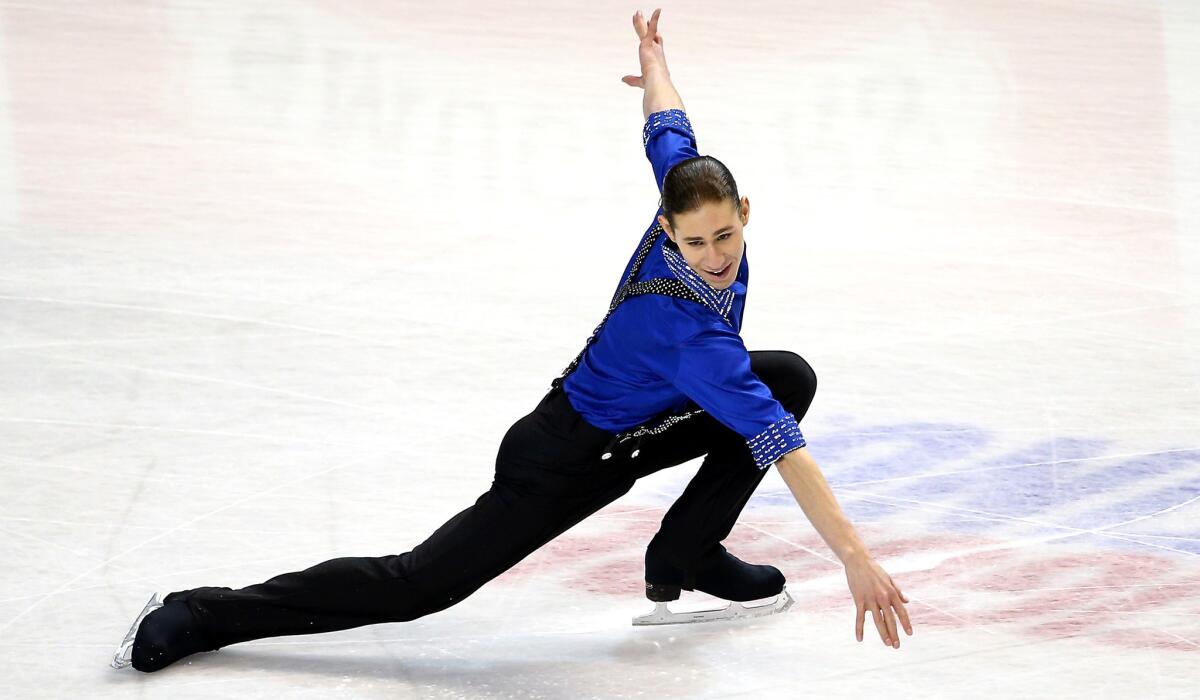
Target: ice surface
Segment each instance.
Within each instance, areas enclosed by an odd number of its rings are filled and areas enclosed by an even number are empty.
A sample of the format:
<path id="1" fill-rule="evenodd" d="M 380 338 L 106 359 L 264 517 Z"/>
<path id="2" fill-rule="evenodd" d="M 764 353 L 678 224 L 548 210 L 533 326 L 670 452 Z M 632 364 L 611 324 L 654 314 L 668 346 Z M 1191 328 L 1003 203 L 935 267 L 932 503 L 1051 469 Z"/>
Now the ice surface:
<path id="1" fill-rule="evenodd" d="M 693 2 L 663 10 L 663 42 L 702 151 L 728 163 L 753 206 L 746 244 L 754 275 L 743 335 L 750 349 L 793 349 L 815 366 L 821 385 L 803 429 L 846 510 L 911 599 L 916 634 L 894 651 L 871 639 L 857 645 L 843 574 L 774 473 L 762 485 L 728 543 L 742 558 L 779 565 L 798 603 L 788 614 L 750 623 L 637 630 L 629 620 L 653 607 L 640 596 L 642 548 L 695 465 L 663 471 L 451 610 L 410 623 L 237 644 L 150 676 L 107 668 L 113 649 L 150 592 L 253 583 L 337 556 L 402 553 L 487 488 L 499 439 L 542 395 L 601 318 L 622 268 L 658 202 L 641 146 L 641 93 L 618 80 L 638 70 L 630 4 L 607 2 L 0 2 L 0 644 L 6 697 L 585 697 L 1191 697 L 1200 676 L 1200 66 L 1200 12 L 1194 2 Z"/>

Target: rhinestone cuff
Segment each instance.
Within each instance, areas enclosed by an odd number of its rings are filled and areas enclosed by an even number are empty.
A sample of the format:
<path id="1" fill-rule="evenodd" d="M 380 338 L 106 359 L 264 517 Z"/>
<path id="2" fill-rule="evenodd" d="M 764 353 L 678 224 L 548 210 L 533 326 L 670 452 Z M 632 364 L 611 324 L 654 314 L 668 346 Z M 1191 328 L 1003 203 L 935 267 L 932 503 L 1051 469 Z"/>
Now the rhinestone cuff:
<path id="1" fill-rule="evenodd" d="M 643 147 L 647 145 L 651 137 L 660 131 L 669 127 L 683 128 L 694 141 L 695 137 L 692 126 L 685 112 L 679 109 L 669 109 L 650 114 L 646 121 L 643 131 Z"/>
<path id="2" fill-rule="evenodd" d="M 806 442 L 800 430 L 794 415 L 788 413 L 759 434 L 747 441 L 755 462 L 760 469 L 768 468 L 787 452 L 806 446 Z"/>

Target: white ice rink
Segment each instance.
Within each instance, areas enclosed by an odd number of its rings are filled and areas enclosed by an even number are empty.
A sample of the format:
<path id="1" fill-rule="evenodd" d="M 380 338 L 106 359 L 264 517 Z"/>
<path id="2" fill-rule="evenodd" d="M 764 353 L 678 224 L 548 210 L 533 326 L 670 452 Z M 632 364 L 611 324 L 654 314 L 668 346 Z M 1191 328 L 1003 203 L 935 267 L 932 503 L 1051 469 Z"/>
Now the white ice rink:
<path id="1" fill-rule="evenodd" d="M 753 206 L 746 236 L 752 279 L 743 336 L 751 349 L 793 349 L 814 365 L 821 385 L 802 429 L 852 520 L 910 597 L 915 633 L 896 650 L 853 638 L 853 608 L 841 570 L 772 472 L 730 538 L 733 552 L 783 569 L 799 602 L 788 614 L 751 623 L 640 630 L 629 619 L 651 608 L 641 593 L 643 546 L 699 462 L 663 471 L 453 609 L 415 622 L 238 644 L 149 675 L 107 667 L 115 646 L 151 592 L 251 584 L 331 558 L 403 553 L 489 486 L 500 437 L 541 398 L 601 319 L 624 266 L 659 199 L 641 144 L 641 93 L 619 79 L 638 70 L 630 2 L 143 1 L 0 0 L 0 696 L 15 698 L 723 698 L 1185 698 L 1200 685 L 1200 3 L 1113 1 L 686 2 L 666 5 L 660 27 L 673 76 L 705 152 L 727 163 Z"/>

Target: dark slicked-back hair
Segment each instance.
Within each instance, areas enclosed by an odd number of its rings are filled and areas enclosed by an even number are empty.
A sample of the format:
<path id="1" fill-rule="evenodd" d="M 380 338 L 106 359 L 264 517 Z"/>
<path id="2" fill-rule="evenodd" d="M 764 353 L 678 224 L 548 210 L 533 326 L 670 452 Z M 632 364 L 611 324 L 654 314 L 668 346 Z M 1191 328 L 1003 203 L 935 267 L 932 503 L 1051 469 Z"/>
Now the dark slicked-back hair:
<path id="1" fill-rule="evenodd" d="M 673 229 L 676 224 L 675 215 L 692 211 L 709 202 L 728 202 L 736 207 L 740 199 L 734 177 L 724 164 L 713 156 L 703 155 L 684 160 L 672 166 L 665 177 L 660 204 L 665 217 Z"/>

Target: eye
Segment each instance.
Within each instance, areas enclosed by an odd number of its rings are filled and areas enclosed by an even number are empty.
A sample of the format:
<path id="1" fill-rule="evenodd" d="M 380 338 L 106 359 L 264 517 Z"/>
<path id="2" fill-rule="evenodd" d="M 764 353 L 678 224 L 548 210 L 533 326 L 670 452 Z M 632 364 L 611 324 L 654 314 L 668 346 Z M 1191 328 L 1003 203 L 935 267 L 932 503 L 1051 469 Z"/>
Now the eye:
<path id="1" fill-rule="evenodd" d="M 728 238 L 732 236 L 732 232 L 725 232 L 727 233 L 720 234 L 717 238 L 717 240 L 723 240 Z M 688 242 L 688 245 L 692 247 L 698 247 L 704 243 L 701 241 L 697 241 L 693 240 Z"/>

